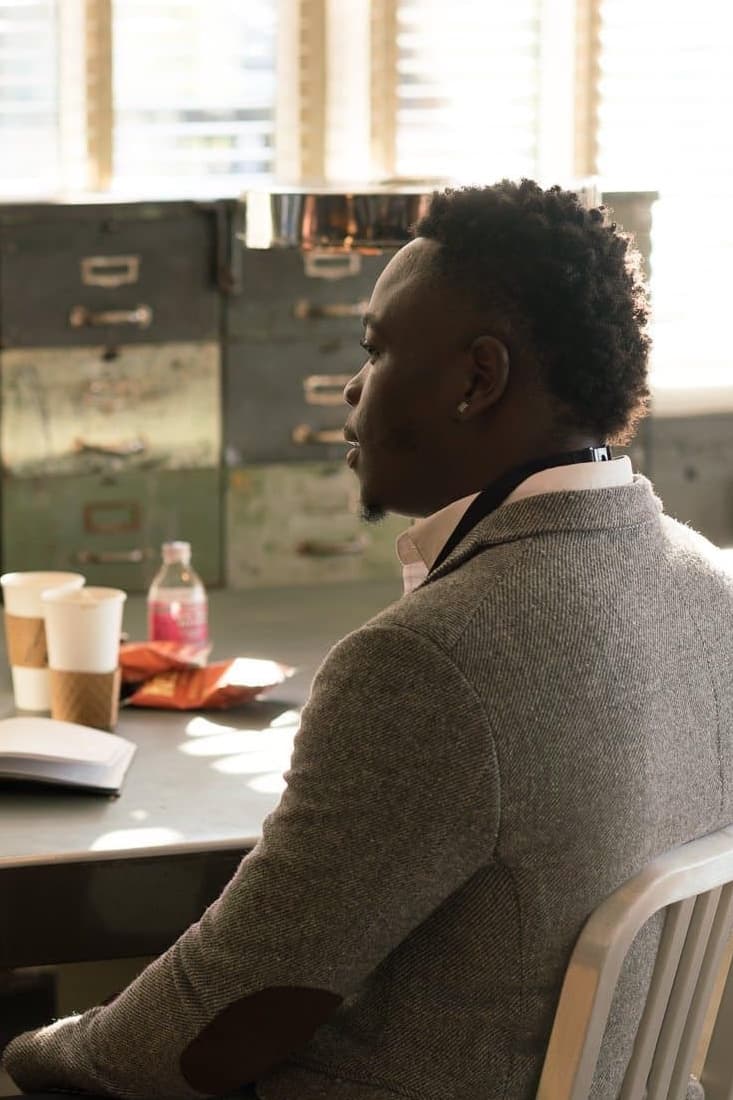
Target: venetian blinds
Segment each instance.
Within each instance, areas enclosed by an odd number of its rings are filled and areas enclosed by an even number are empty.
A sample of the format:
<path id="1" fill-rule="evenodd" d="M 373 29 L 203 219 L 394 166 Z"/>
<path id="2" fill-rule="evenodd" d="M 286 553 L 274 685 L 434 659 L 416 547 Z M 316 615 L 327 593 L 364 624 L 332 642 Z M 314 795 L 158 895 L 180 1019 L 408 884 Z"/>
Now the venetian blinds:
<path id="1" fill-rule="evenodd" d="M 0 193 L 5 197 L 36 197 L 52 192 L 59 184 L 59 166 L 57 133 L 58 100 L 56 0 L 0 0 Z"/>
<path id="2" fill-rule="evenodd" d="M 538 175 L 541 69 L 541 0 L 515 0 L 510 4 L 493 0 L 478 4 L 470 0 L 398 0 L 396 13 L 397 33 L 397 83 L 396 94 L 395 175 L 405 177 L 440 176 L 459 179 L 492 181 L 505 176 Z"/>
<path id="3" fill-rule="evenodd" d="M 267 178 L 273 171 L 277 0 L 207 0 L 206 4 L 187 0 L 113 0 L 113 86 L 114 118 L 113 189 L 157 189 L 163 192 L 235 191 L 251 180 Z"/>
<path id="4" fill-rule="evenodd" d="M 733 383 L 733 357 L 726 325 L 730 310 L 730 272 L 733 267 L 733 237 L 729 209 L 733 185 L 733 69 L 729 61 L 733 21 L 730 5 L 719 0 L 698 0 L 692 5 L 662 0 L 601 0 L 600 84 L 598 142 L 598 167 L 602 181 L 612 190 L 651 189 L 660 193 L 653 211 L 651 284 L 653 312 L 653 377 L 657 387 L 695 387 Z"/>

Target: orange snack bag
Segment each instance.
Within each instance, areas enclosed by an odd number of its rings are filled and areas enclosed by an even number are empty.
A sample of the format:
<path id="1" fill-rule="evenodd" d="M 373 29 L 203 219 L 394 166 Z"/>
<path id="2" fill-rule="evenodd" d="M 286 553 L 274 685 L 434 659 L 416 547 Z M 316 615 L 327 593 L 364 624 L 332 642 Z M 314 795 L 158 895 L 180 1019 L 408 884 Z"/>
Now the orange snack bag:
<path id="1" fill-rule="evenodd" d="M 205 665 L 211 646 L 205 646 L 168 641 L 126 642 L 120 646 L 119 657 L 123 684 L 132 684 L 139 683 L 168 670 L 198 668 Z"/>
<path id="2" fill-rule="evenodd" d="M 179 668 L 159 673 L 139 686 L 127 700 L 129 705 L 181 710 L 224 709 L 252 701 L 268 690 L 283 682 L 294 670 L 275 661 L 242 658 L 227 661 L 217 662 L 202 668 Z"/>

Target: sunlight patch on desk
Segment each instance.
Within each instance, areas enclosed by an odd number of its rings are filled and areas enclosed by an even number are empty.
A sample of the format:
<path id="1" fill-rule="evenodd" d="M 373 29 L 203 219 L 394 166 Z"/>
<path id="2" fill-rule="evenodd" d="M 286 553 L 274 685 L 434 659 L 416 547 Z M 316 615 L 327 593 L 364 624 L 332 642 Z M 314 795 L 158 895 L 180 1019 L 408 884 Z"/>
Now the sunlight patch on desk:
<path id="1" fill-rule="evenodd" d="M 266 766 L 269 771 L 279 760 L 284 753 L 289 760 L 293 745 L 293 729 L 286 728 L 281 730 L 240 730 L 232 729 L 201 739 L 185 742 L 178 746 L 179 750 L 186 755 L 199 757 L 206 756 L 221 756 L 249 754 L 271 761 Z"/>
<path id="2" fill-rule="evenodd" d="M 276 716 L 268 726 L 255 730 L 242 730 L 238 727 L 224 721 L 216 721 L 202 715 L 198 715 L 190 719 L 185 726 L 185 733 L 188 738 L 207 738 L 232 732 L 267 735 L 271 736 L 267 731 L 287 729 L 295 732 L 300 725 L 300 712 L 296 709 L 289 709 Z"/>
<path id="3" fill-rule="evenodd" d="M 299 727 L 300 723 L 300 712 L 295 709 L 290 709 L 285 711 L 272 721 L 269 728 L 276 729 L 286 727 Z"/>
<path id="4" fill-rule="evenodd" d="M 262 730 L 242 730 L 220 727 L 220 733 L 210 735 L 206 738 L 184 743 L 179 746 L 181 752 L 189 756 L 215 756 L 246 752 L 255 752 L 261 749 Z"/>
<path id="5" fill-rule="evenodd" d="M 255 777 L 248 781 L 246 785 L 251 789 L 259 793 L 274 794 L 280 794 L 285 790 L 287 785 L 283 775 L 280 773 L 267 773 Z"/>
<path id="6" fill-rule="evenodd" d="M 182 842 L 186 838 L 179 831 L 167 828 L 131 828 L 111 831 L 102 835 L 96 839 L 90 847 L 89 851 L 105 851 L 152 847 Z"/>
<path id="7" fill-rule="evenodd" d="M 252 774 L 277 771 L 282 774 L 289 766 L 291 754 L 291 746 L 284 745 L 279 752 L 272 749 L 259 752 L 248 752 L 224 756 L 211 764 L 212 769 L 224 774 Z"/>
<path id="8" fill-rule="evenodd" d="M 222 722 L 217 722 L 203 716 L 197 715 L 188 722 L 185 727 L 185 734 L 190 737 L 207 737 L 213 735 L 237 729 L 233 725 Z"/>

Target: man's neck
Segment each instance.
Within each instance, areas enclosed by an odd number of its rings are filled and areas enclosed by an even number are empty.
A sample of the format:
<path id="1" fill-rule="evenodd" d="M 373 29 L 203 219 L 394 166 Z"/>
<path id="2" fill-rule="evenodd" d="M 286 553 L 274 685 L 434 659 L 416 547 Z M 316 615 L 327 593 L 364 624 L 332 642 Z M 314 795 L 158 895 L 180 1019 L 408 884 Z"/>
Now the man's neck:
<path id="1" fill-rule="evenodd" d="M 520 445 L 507 446 L 490 455 L 479 449 L 466 459 L 450 479 L 448 486 L 443 486 L 440 498 L 433 500 L 430 507 L 420 512 L 420 519 L 432 515 L 456 501 L 483 491 L 486 487 L 497 483 L 511 472 L 552 456 L 557 456 L 603 445 L 604 441 L 587 433 L 571 433 L 558 437 L 557 432 Z"/>

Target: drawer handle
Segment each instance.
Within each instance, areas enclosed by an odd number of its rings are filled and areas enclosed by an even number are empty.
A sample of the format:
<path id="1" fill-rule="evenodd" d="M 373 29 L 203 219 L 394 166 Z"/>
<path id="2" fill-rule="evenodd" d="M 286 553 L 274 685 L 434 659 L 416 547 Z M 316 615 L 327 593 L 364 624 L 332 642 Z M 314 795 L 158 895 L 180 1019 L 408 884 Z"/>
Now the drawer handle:
<path id="1" fill-rule="evenodd" d="M 92 311 L 83 306 L 74 306 L 69 313 L 69 325 L 73 328 L 131 325 L 141 328 L 148 328 L 153 320 L 153 309 L 146 305 L 140 305 L 130 310 L 109 310 L 97 312 Z"/>
<path id="2" fill-rule="evenodd" d="M 133 532 L 141 530 L 141 511 L 139 503 L 135 500 L 114 502 L 108 501 L 90 502 L 85 505 L 83 511 L 84 530 L 91 534 L 116 534 Z"/>
<path id="3" fill-rule="evenodd" d="M 327 557 L 356 555 L 364 553 L 367 543 L 367 539 L 363 534 L 344 541 L 303 540 L 296 544 L 296 553 L 303 556 L 314 557 Z"/>
<path id="4" fill-rule="evenodd" d="M 98 564 L 139 564 L 152 556 L 152 552 L 148 549 L 135 548 L 131 550 L 111 551 L 101 551 L 79 550 L 75 555 L 76 562 L 83 565 Z"/>
<path id="5" fill-rule="evenodd" d="M 115 288 L 136 283 L 139 277 L 141 259 L 137 254 L 127 256 L 96 256 L 86 257 L 81 260 L 81 277 L 83 285 L 107 288 Z"/>
<path id="6" fill-rule="evenodd" d="M 124 458 L 144 454 L 148 448 L 147 442 L 139 438 L 124 440 L 114 444 L 93 443 L 78 437 L 74 442 L 74 449 L 77 453 L 94 454 L 111 457 Z"/>
<path id="7" fill-rule="evenodd" d="M 346 375 L 311 375 L 302 380 L 306 404 L 321 406 L 341 406 L 345 404 L 343 389 L 350 381 L 352 376 Z"/>
<path id="8" fill-rule="evenodd" d="M 333 252 L 317 250 L 305 251 L 303 258 L 305 277 L 333 280 L 358 275 L 361 269 L 361 256 L 354 252 Z"/>
<path id="9" fill-rule="evenodd" d="M 347 318 L 356 317 L 361 318 L 368 309 L 368 300 L 362 300 L 352 303 L 328 303 L 322 304 L 311 302 L 306 299 L 301 299 L 295 303 L 293 310 L 294 316 L 299 319 Z"/>
<path id="10" fill-rule="evenodd" d="M 332 444 L 351 445 L 344 439 L 343 429 L 316 429 L 306 424 L 299 424 L 292 431 L 292 442 L 298 445 L 319 444 Z"/>

